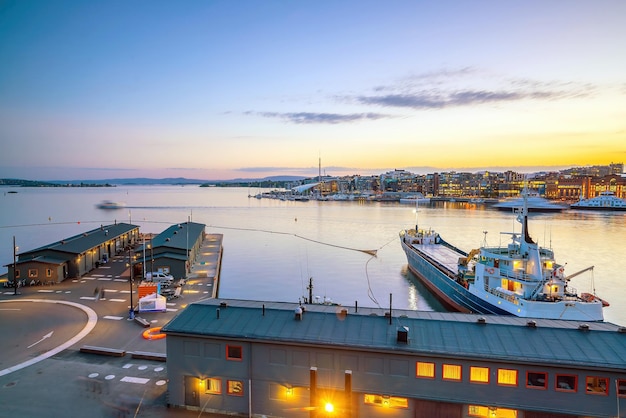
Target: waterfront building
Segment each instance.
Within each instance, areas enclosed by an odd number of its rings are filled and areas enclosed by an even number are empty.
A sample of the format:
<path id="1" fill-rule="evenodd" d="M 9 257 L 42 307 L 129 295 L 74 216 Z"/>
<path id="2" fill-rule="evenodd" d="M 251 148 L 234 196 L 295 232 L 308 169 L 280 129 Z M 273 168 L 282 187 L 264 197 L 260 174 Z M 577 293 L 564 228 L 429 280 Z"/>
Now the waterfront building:
<path id="1" fill-rule="evenodd" d="M 141 242 L 134 252 L 137 254 L 145 254 L 146 267 L 144 271 L 149 271 L 162 272 L 171 275 L 176 278 L 185 278 L 189 272 L 191 267 L 201 251 L 202 245 L 206 235 L 205 230 L 206 225 L 192 222 L 186 222 L 171 226 L 147 242 Z M 144 262 L 137 260 L 137 264 Z"/>
<path id="2" fill-rule="evenodd" d="M 618 416 L 620 410 L 626 410 L 626 328 L 605 322 L 586 324 L 575 321 L 528 319 L 505 316 L 489 316 L 356 307 L 252 301 L 207 299 L 190 305 L 161 329 L 167 334 L 166 344 L 168 367 L 168 398 L 170 406 L 244 416 L 302 417 L 446 417 L 451 418 L 482 417 L 549 418 Z"/>
<path id="3" fill-rule="evenodd" d="M 24 280 L 28 282 L 59 283 L 68 278 L 79 278 L 96 267 L 100 263 L 105 262 L 113 256 L 123 251 L 126 247 L 134 245 L 139 236 L 139 226 L 125 223 L 115 223 L 97 228 L 32 250 L 20 253 L 16 261 L 15 276 L 16 280 Z M 9 264 L 8 281 L 13 282 L 13 264 Z"/>

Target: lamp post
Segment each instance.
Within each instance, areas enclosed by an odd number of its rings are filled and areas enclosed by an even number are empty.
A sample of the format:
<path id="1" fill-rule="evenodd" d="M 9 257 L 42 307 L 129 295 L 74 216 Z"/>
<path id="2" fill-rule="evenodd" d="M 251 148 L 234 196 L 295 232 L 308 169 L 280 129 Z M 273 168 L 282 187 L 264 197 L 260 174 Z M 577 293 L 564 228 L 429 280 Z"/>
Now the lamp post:
<path id="1" fill-rule="evenodd" d="M 13 275 L 14 291 L 14 295 L 17 295 L 18 283 L 16 275 L 17 270 L 16 267 L 16 254 L 17 248 L 15 238 L 15 236 L 13 236 Z"/>
<path id="2" fill-rule="evenodd" d="M 133 295 L 133 273 L 132 252 L 132 248 L 129 244 L 129 276 L 130 298 L 129 319 L 132 320 L 134 319 Z"/>

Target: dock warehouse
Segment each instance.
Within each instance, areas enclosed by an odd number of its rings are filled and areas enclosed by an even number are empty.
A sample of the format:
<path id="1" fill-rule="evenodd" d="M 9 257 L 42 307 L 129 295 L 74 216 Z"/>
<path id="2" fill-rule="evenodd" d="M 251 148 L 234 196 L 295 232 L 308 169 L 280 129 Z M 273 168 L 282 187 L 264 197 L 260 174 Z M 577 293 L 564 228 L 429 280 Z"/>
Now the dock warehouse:
<path id="1" fill-rule="evenodd" d="M 615 416 L 626 411 L 626 328 L 606 322 L 583 323 L 559 320 L 530 320 L 509 316 L 496 316 L 354 307 L 254 301 L 207 299 L 192 304 L 164 326 L 168 364 L 168 397 L 170 406 L 246 416 L 301 417 L 508 417 L 525 418 L 600 417 Z"/>
<path id="2" fill-rule="evenodd" d="M 139 226 L 126 223 L 115 223 L 97 228 L 36 249 L 20 253 L 16 261 L 15 273 L 17 280 L 38 281 L 45 283 L 59 283 L 68 278 L 79 278 L 96 267 L 98 263 L 104 262 L 120 252 L 126 247 L 135 245 L 139 236 Z M 8 267 L 8 280 L 13 282 L 13 263 L 4 267 Z"/>
<path id="3" fill-rule="evenodd" d="M 171 226 L 156 236 L 150 241 L 142 242 L 135 250 L 135 254 L 145 254 L 146 266 L 146 271 L 162 272 L 171 275 L 175 278 L 186 278 L 186 277 L 198 255 L 206 235 L 204 224 L 190 222 L 186 222 Z"/>

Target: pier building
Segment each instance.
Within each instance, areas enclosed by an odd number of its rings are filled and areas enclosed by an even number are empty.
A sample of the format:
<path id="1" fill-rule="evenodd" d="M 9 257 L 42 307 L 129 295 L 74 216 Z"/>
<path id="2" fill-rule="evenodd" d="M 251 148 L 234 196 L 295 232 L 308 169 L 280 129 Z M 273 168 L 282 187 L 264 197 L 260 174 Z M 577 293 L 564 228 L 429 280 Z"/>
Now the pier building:
<path id="1" fill-rule="evenodd" d="M 139 226 L 126 223 L 116 223 L 109 225 L 103 225 L 98 228 L 28 251 L 18 254 L 15 266 L 15 278 L 29 282 L 54 283 L 59 283 L 68 278 L 77 278 L 92 270 L 100 263 L 105 262 L 114 255 L 119 253 L 129 246 L 133 246 L 137 242 L 139 235 Z M 8 264 L 8 279 L 11 283 L 14 279 L 13 264 Z"/>
<path id="2" fill-rule="evenodd" d="M 190 305 L 161 329 L 167 334 L 168 382 L 169 406 L 244 416 L 303 417 L 502 417 L 533 418 L 594 417 L 617 416 L 626 409 L 626 328 L 604 322 L 587 324 L 560 320 L 529 320 L 513 317 L 476 315 L 322 305 L 302 305 L 294 303 L 207 299 Z"/>

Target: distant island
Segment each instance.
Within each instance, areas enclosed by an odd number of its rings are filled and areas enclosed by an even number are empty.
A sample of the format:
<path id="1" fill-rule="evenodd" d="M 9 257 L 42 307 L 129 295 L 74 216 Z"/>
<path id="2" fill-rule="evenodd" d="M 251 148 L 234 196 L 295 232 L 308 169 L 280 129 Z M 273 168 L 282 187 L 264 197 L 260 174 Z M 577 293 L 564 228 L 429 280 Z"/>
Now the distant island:
<path id="1" fill-rule="evenodd" d="M 35 181 L 19 179 L 0 179 L 0 186 L 32 187 L 115 187 L 111 184 L 105 183 L 89 183 L 81 182 L 73 183 L 63 182 L 65 183 L 51 182 Z"/>

